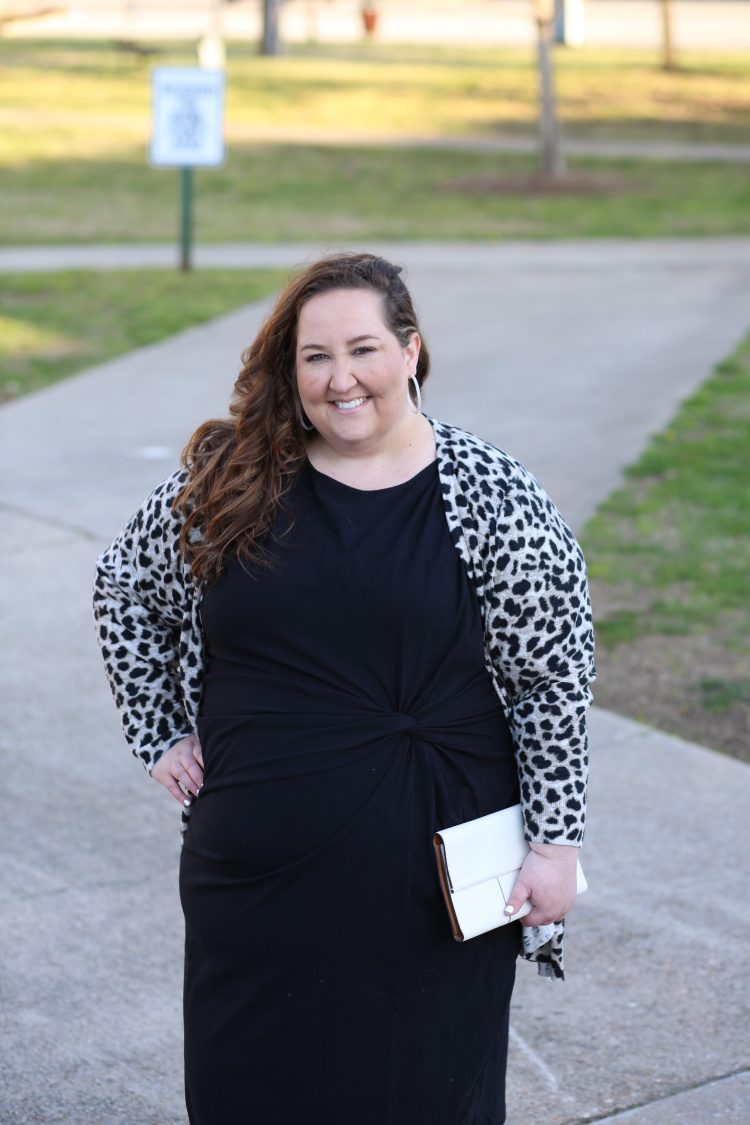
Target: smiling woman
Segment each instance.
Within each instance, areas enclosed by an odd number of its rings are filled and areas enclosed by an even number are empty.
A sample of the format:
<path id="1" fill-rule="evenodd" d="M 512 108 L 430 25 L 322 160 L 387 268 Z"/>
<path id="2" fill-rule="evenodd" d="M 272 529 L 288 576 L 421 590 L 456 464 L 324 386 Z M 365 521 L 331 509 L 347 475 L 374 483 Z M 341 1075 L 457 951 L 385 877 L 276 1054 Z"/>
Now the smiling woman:
<path id="1" fill-rule="evenodd" d="M 562 978 L 562 921 L 573 904 L 587 788 L 585 714 L 593 672 L 591 625 L 583 557 L 556 509 L 523 467 L 487 443 L 421 414 L 419 389 L 430 369 L 414 308 L 398 267 L 370 253 L 329 257 L 307 268 L 286 287 L 244 359 L 228 421 L 207 421 L 188 443 L 183 470 L 159 487 L 99 562 L 95 602 L 103 653 L 128 740 L 149 771 L 182 804 L 186 822 L 179 883 L 186 924 L 184 995 L 186 1095 L 191 1125 L 245 1125 L 250 1105 L 255 1125 L 416 1125 L 503 1125 L 510 997 L 519 952 L 548 976 Z M 511 916 L 529 899 L 528 916 L 460 944 L 454 941 L 432 856 L 434 832 L 520 803 L 531 849 L 505 910 Z"/>
<path id="2" fill-rule="evenodd" d="M 421 413 L 408 410 L 408 387 L 420 389 L 429 372 L 429 354 L 419 334 L 415 310 L 398 268 L 370 255 L 348 255 L 325 259 L 309 267 L 285 289 L 254 343 L 246 352 L 230 410 L 237 422 L 208 421 L 196 431 L 184 454 L 190 475 L 179 501 L 186 516 L 180 545 L 198 580 L 212 580 L 229 549 L 243 557 L 259 559 L 266 553 L 265 537 L 273 531 L 277 506 L 292 486 L 298 469 L 307 460 L 338 480 L 367 489 L 398 483 L 435 456 L 431 427 Z"/>
<path id="3" fill-rule="evenodd" d="M 421 396 L 418 374 L 421 341 L 417 329 L 410 325 L 395 331 L 385 322 L 383 303 L 376 291 L 343 289 L 318 295 L 305 303 L 299 314 L 296 372 L 301 406 L 316 436 L 307 441 L 307 456 L 315 467 L 346 484 L 365 489 L 389 487 L 408 479 L 436 457 L 432 427 L 415 407 L 408 409 L 412 381 Z M 421 375 L 424 380 L 427 359 L 423 356 Z"/>

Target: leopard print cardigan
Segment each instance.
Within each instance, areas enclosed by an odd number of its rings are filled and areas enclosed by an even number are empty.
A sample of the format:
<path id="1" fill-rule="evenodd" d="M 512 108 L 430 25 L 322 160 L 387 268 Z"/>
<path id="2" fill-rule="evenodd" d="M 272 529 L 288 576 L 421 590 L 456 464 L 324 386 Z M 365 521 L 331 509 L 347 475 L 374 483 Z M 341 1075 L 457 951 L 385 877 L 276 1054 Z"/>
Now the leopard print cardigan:
<path id="1" fill-rule="evenodd" d="M 585 713 L 591 697 L 588 685 L 594 678 L 592 624 L 584 560 L 571 531 L 534 478 L 513 458 L 473 435 L 432 420 L 448 527 L 475 589 L 483 618 L 486 666 L 509 723 L 516 750 L 527 839 L 551 843 L 580 844 L 583 838 L 588 757 Z M 182 521 L 173 503 L 187 476 L 179 470 L 153 492 L 97 564 L 93 607 L 106 670 L 128 743 L 149 772 L 164 750 L 195 730 L 203 693 L 204 655 L 199 610 L 201 591 L 193 582 L 177 545 Z M 563 980 L 562 947 L 563 924 L 523 928 L 523 956 L 538 963 L 540 974 Z"/>

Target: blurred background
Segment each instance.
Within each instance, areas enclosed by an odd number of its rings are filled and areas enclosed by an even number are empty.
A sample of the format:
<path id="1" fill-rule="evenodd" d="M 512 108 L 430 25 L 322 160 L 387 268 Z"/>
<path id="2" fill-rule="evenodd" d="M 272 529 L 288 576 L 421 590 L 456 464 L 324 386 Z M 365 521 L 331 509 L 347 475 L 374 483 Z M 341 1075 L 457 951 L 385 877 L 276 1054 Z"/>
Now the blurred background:
<path id="1" fill-rule="evenodd" d="M 259 0 L 162 0 L 158 3 L 100 0 L 68 6 L 17 0 L 0 0 L 0 238 L 4 244 L 172 240 L 176 230 L 173 176 L 149 168 L 144 156 L 150 129 L 149 74 L 152 66 L 226 62 L 228 159 L 222 169 L 197 172 L 195 235 L 198 240 L 464 239 L 699 236 L 747 233 L 749 221 L 747 163 L 709 161 L 717 147 L 750 144 L 750 0 L 570 0 L 549 11 L 557 115 L 565 140 L 572 181 L 546 185 L 522 181 L 538 167 L 539 78 L 537 12 L 532 0 L 383 0 L 363 5 L 356 0 L 266 0 L 279 18 L 275 57 L 261 55 L 264 6 Z M 649 159 L 660 144 L 671 157 L 690 142 L 708 146 L 686 175 L 684 164 Z M 671 30 L 668 56 L 664 44 L 664 15 Z"/>
<path id="2" fill-rule="evenodd" d="M 552 1000 L 522 984 L 511 1038 L 511 1124 L 585 1122 L 729 1075 L 750 1073 L 746 991 L 737 986 L 750 889 L 730 899 L 705 860 L 735 850 L 750 789 L 750 313 L 750 0 L 0 0 L 0 578 L 4 580 L 3 709 L 3 911 L 0 933 L 0 1117 L 5 1123 L 87 1121 L 100 1125 L 181 1125 L 179 1011 L 181 925 L 176 892 L 177 836 L 166 800 L 143 780 L 123 746 L 90 628 L 88 590 L 93 560 L 147 491 L 171 470 L 192 427 L 225 405 L 243 348 L 291 267 L 327 247 L 380 248 L 404 264 L 436 347 L 427 405 L 523 457 L 581 536 L 589 565 L 597 628 L 598 773 L 587 870 L 592 888 L 575 912 L 588 923 L 571 943 L 571 983 Z M 193 172 L 186 246 L 184 176 L 149 164 L 152 69 L 167 65 L 225 72 L 224 163 Z M 700 1106 L 685 1122 L 750 1120 L 747 1086 L 735 1112 Z M 638 754 L 657 772 L 645 808 Z M 642 1125 L 670 1125 L 679 1118 L 646 1116 Z"/>

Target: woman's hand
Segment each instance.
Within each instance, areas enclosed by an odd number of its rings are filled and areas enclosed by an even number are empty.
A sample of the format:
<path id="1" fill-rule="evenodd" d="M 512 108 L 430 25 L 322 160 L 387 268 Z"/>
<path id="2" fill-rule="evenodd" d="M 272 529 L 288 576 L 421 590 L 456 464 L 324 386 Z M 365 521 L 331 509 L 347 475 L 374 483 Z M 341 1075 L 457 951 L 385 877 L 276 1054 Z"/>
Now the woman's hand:
<path id="1" fill-rule="evenodd" d="M 151 776 L 164 785 L 181 805 L 188 808 L 192 803 L 192 795 L 196 795 L 203 784 L 203 760 L 200 744 L 196 736 L 191 735 L 176 743 L 168 750 L 163 753 L 152 769 Z M 189 793 L 187 797 L 180 785 Z"/>
<path id="2" fill-rule="evenodd" d="M 543 925 L 562 920 L 573 906 L 576 896 L 576 869 L 579 849 L 574 846 L 536 843 L 532 842 L 507 905 L 506 914 L 512 906 L 514 915 L 528 898 L 532 904 L 532 911 L 520 920 L 523 926 Z"/>

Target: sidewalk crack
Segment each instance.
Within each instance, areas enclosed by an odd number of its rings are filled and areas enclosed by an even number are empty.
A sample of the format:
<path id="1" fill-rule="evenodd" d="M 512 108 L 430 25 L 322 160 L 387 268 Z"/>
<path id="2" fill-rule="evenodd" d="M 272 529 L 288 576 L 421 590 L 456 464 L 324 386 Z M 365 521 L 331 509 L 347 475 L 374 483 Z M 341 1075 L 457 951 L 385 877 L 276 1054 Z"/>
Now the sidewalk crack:
<path id="1" fill-rule="evenodd" d="M 598 1122 L 606 1122 L 639 1109 L 664 1102 L 678 1095 L 703 1088 L 725 1080 L 745 1074 L 750 1074 L 750 1067 L 743 1066 L 724 1074 L 710 1077 L 698 1082 L 694 1082 L 649 1100 L 613 1110 L 609 1110 L 604 1113 L 579 1119 L 579 1125 L 594 1125 Z"/>
<path id="2" fill-rule="evenodd" d="M 101 543 L 106 537 L 95 533 L 86 528 L 52 517 L 36 513 L 17 505 L 5 502 L 0 502 L 0 512 L 5 512 L 34 522 L 63 530 L 87 541 Z"/>

